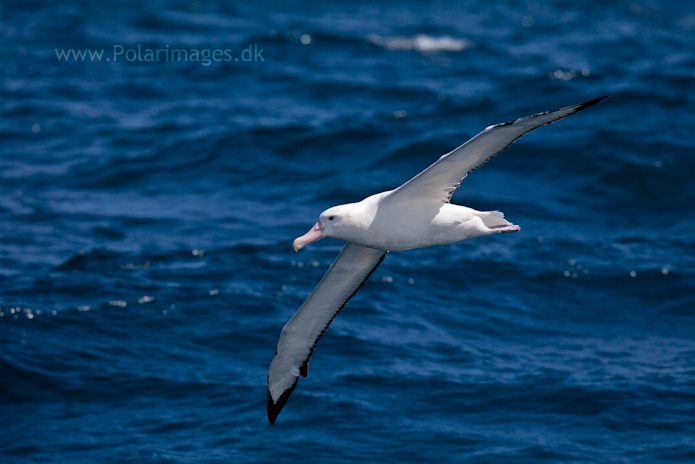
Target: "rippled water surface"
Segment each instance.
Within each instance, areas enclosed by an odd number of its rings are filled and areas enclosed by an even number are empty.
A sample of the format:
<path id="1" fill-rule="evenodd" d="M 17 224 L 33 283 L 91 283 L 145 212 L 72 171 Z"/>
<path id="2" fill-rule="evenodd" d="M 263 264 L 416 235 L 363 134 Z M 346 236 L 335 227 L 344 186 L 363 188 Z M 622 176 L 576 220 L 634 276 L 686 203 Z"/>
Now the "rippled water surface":
<path id="1" fill-rule="evenodd" d="M 444 462 L 499 463 L 695 462 L 695 138 L 695 10 L 690 2 L 338 2 L 326 7 L 301 3 L 143 2 L 117 9 L 109 2 L 47 2 L 38 0 L 0 3 L 0 398 L 0 461 L 11 463 Z M 343 245 L 330 238 L 293 253 L 290 242 L 309 229 L 323 209 L 398 186 L 445 153 L 489 125 L 607 95 L 613 97 L 581 113 L 530 134 L 465 180 L 453 200 L 480 210 L 501 209 L 522 231 L 434 248 L 391 253 L 324 335 L 313 357 L 309 377 L 301 381 L 273 428 L 266 418 L 266 375 L 281 328 L 313 289 Z M 129 61 L 138 49 L 227 50 L 238 61 Z M 58 60 L 59 51 L 104 50 L 101 60 Z"/>

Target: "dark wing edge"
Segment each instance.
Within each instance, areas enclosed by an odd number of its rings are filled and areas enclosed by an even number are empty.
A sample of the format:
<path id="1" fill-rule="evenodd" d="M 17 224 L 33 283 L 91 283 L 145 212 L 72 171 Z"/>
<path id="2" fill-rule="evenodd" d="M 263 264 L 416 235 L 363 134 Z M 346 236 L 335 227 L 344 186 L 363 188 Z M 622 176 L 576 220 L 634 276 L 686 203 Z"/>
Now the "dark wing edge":
<path id="1" fill-rule="evenodd" d="M 572 111 L 550 121 L 545 123 L 537 127 L 541 127 L 558 121 L 577 112 L 592 106 L 612 96 L 612 93 L 586 102 L 561 108 L 557 110 L 543 112 L 528 116 L 504 123 L 493 125 L 492 128 L 515 124 L 515 123 L 556 112 L 561 112 L 572 109 Z"/>
<path id="2" fill-rule="evenodd" d="M 399 198 L 404 195 L 427 198 L 445 203 L 449 203 L 453 194 L 466 176 L 506 149 L 523 136 L 538 128 L 558 121 L 594 105 L 612 95 L 607 95 L 586 102 L 565 107 L 557 110 L 544 112 L 524 117 L 508 122 L 490 126 L 463 144 L 441 157 L 424 170 L 390 193 L 388 197 Z"/>
<path id="3" fill-rule="evenodd" d="M 294 390 L 298 382 L 298 376 L 291 387 L 283 392 L 277 402 L 273 402 L 269 387 L 267 393 L 267 412 L 270 425 L 274 425 L 277 418 L 284 406 L 287 402 L 291 394 Z"/>
<path id="4" fill-rule="evenodd" d="M 314 341 L 307 358 L 302 364 L 300 368 L 300 375 L 306 377 L 308 373 L 308 363 L 318 342 L 335 318 L 347 304 L 352 297 L 363 287 L 373 273 L 383 261 L 388 251 L 384 251 L 378 259 L 376 263 L 366 274 L 356 287 L 354 291 L 348 296 L 335 312 L 332 317 Z M 291 387 L 285 390 L 275 403 L 273 400 L 270 391 L 270 385 L 268 386 L 267 395 L 267 412 L 270 425 L 274 425 L 275 421 L 288 400 L 291 394 L 296 387 L 299 377 L 297 377 Z M 277 356 L 277 348 L 275 353 Z"/>
<path id="5" fill-rule="evenodd" d="M 494 125 L 487 129 L 493 129 L 501 127 L 508 126 L 544 115 L 556 112 L 562 112 L 570 109 L 574 110 L 562 115 L 550 121 L 540 125 L 535 126 L 524 132 L 515 138 L 505 146 L 499 150 L 493 153 L 487 158 L 477 165 L 468 170 L 449 193 L 446 203 L 449 203 L 453 194 L 460 184 L 470 173 L 479 168 L 496 156 L 505 150 L 522 137 L 527 134 L 540 127 L 554 123 L 580 111 L 590 107 L 612 96 L 612 93 L 583 103 L 562 108 L 557 110 L 544 112 L 524 117 L 511 121 Z"/>

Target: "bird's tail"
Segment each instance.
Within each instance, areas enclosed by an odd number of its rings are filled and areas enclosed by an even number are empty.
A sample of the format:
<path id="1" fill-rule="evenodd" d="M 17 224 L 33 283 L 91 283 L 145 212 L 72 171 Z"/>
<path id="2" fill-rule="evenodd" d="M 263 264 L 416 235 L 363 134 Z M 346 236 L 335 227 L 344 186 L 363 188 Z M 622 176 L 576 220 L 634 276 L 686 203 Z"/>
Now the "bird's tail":
<path id="1" fill-rule="evenodd" d="M 478 213 L 486 227 L 490 228 L 511 225 L 513 224 L 504 219 L 504 214 L 499 211 L 485 211 Z"/>

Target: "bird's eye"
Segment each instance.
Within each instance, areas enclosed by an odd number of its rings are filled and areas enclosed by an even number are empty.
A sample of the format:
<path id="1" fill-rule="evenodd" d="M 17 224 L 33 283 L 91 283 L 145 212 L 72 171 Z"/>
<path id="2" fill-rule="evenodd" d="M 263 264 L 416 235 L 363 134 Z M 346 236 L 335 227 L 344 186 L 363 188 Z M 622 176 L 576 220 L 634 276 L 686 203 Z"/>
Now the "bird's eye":
<path id="1" fill-rule="evenodd" d="M 334 216 L 331 216 L 328 218 L 331 222 L 334 218 Z"/>

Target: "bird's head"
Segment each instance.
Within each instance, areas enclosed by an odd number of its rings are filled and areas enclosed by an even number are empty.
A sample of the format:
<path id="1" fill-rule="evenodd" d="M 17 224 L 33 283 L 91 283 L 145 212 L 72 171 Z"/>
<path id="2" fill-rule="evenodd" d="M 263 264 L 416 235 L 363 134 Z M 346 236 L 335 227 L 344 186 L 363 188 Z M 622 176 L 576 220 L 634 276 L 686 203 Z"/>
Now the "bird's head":
<path id="1" fill-rule="evenodd" d="M 294 240 L 293 245 L 294 250 L 297 251 L 310 243 L 321 239 L 325 237 L 331 237 L 349 241 L 355 226 L 353 219 L 354 208 L 354 204 L 350 204 L 332 207 L 321 213 L 319 220 L 311 229 L 308 233 Z"/>

